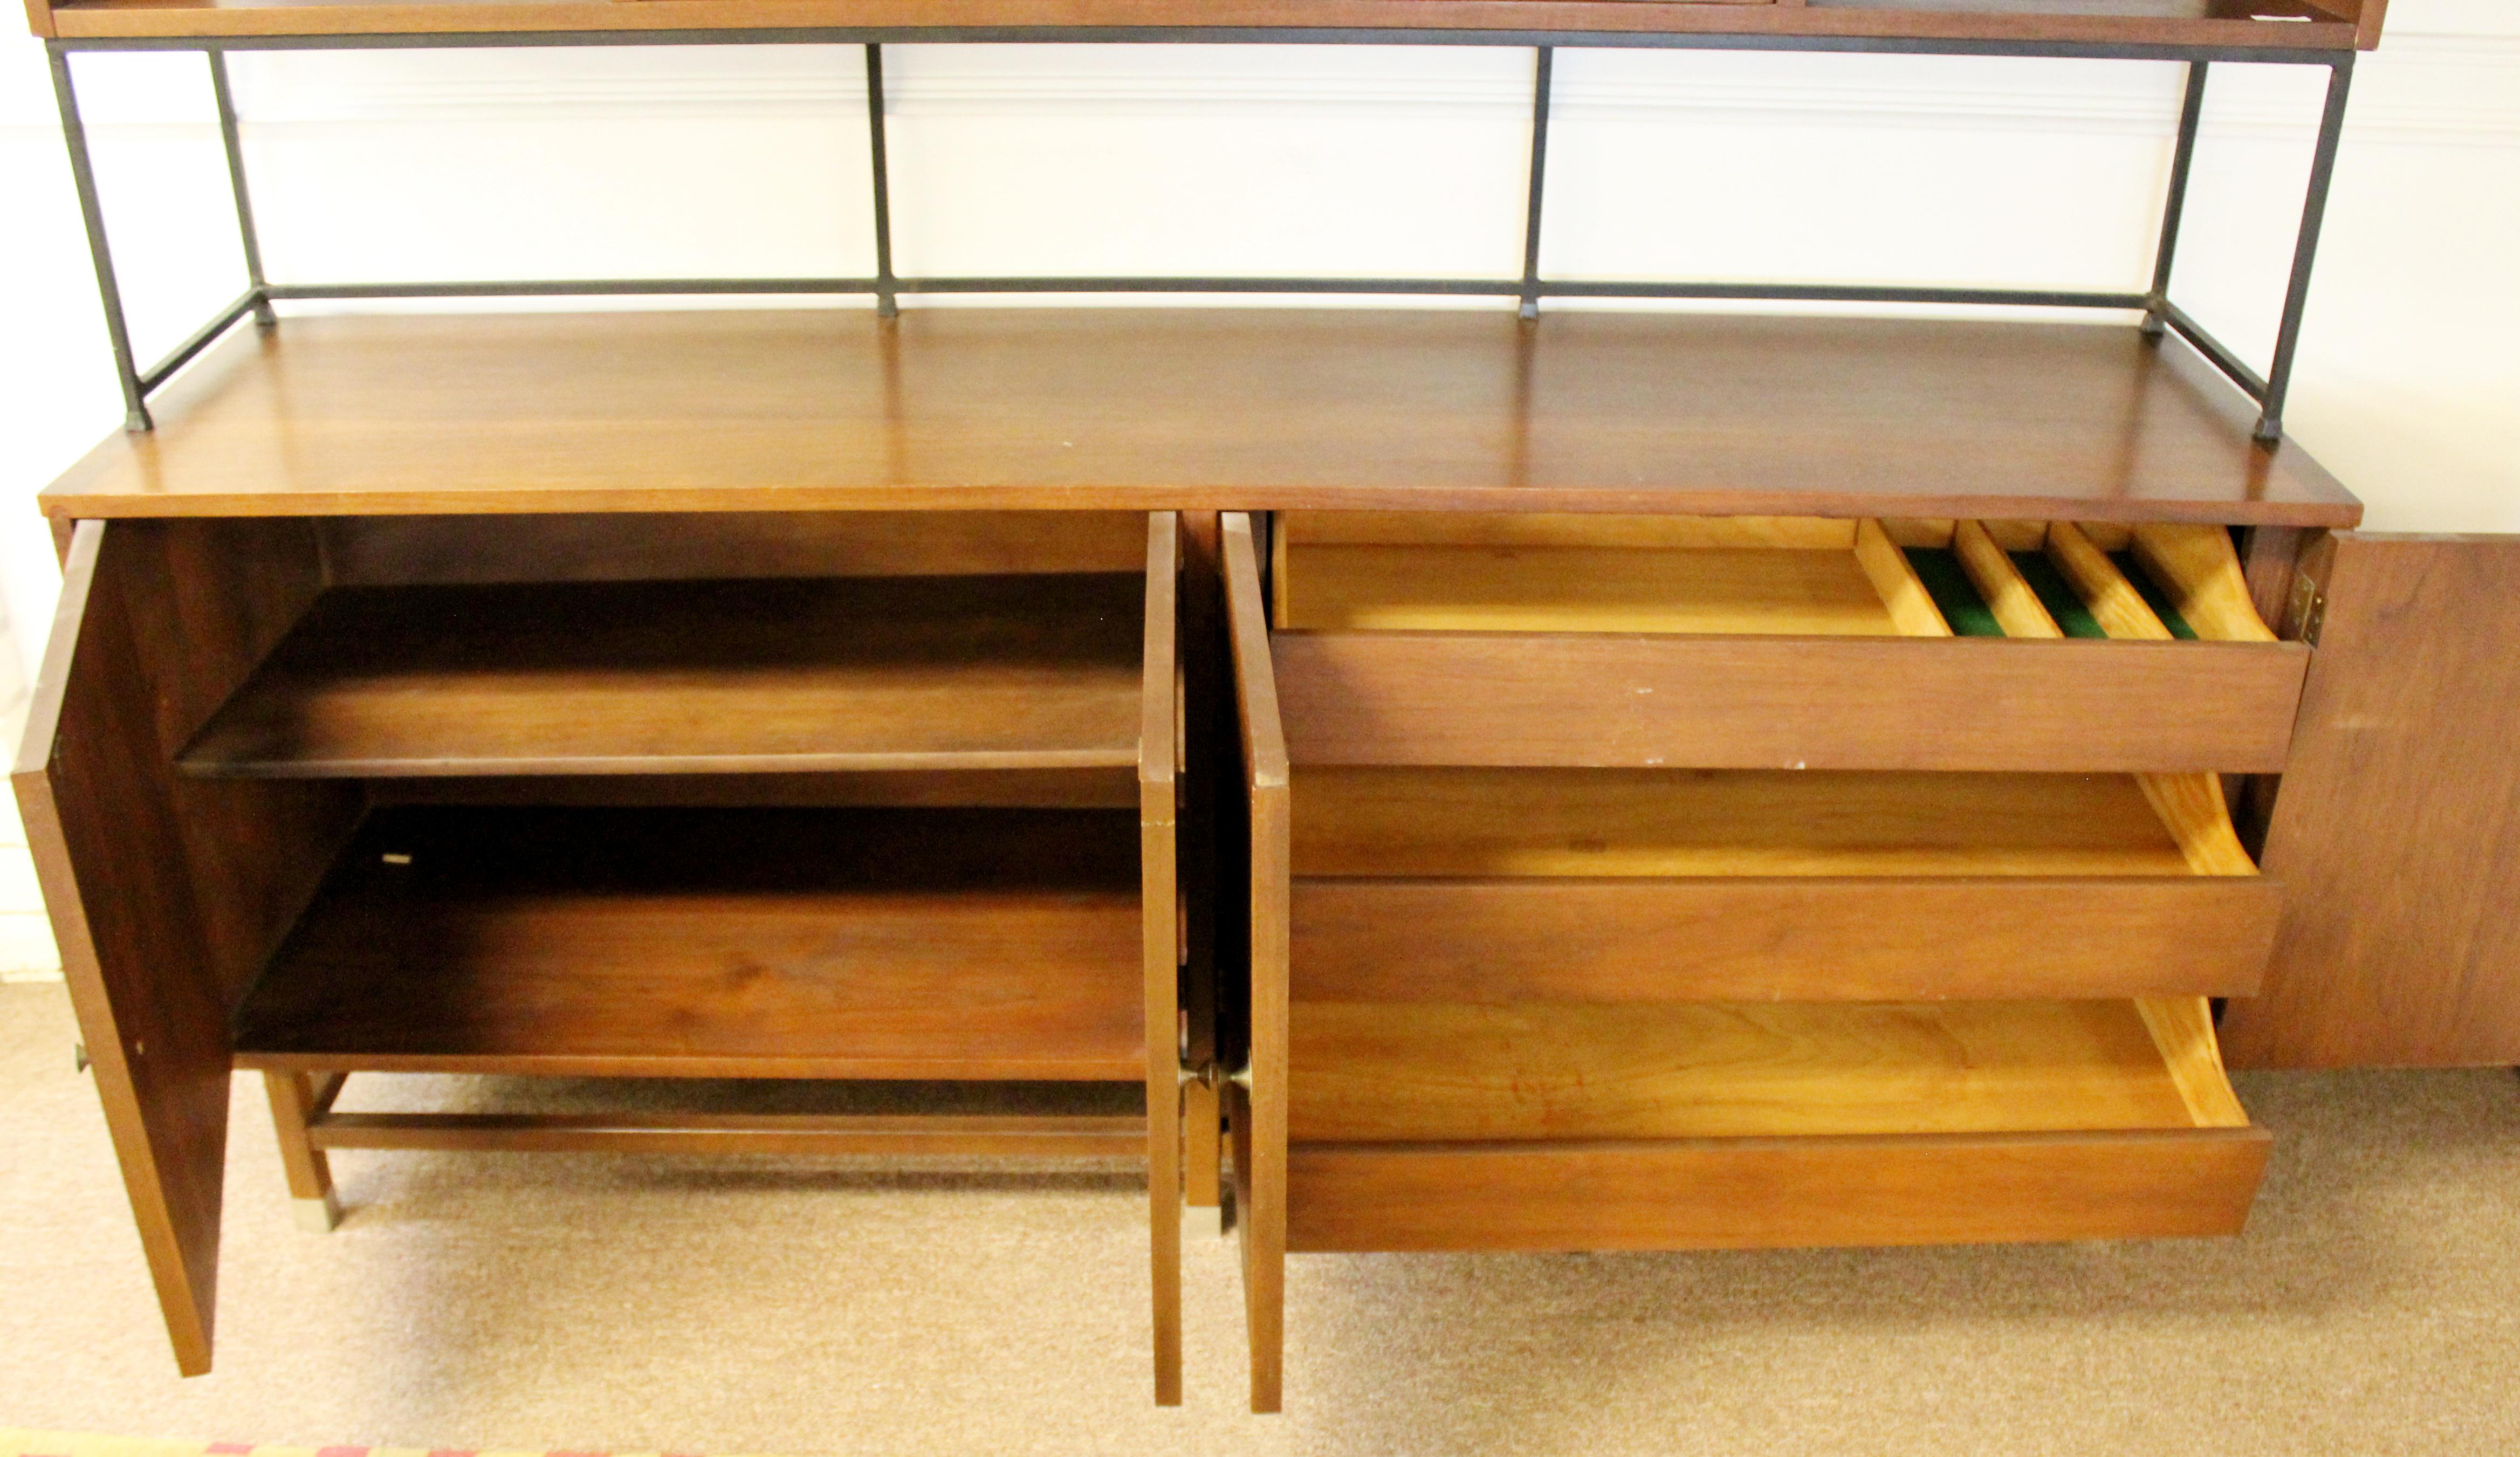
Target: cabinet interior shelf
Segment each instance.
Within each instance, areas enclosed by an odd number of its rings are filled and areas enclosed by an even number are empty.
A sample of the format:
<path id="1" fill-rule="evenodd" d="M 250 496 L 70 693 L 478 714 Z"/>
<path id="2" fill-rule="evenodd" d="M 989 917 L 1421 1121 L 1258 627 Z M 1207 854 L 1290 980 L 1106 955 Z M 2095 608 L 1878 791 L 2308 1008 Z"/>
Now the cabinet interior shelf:
<path id="1" fill-rule="evenodd" d="M 216 778 L 1128 768 L 1138 761 L 1144 576 L 1068 574 L 335 587 L 318 598 L 302 619 L 179 756 L 186 772 Z"/>
<path id="2" fill-rule="evenodd" d="M 239 1010 L 236 1062 L 253 1069 L 642 1076 L 1123 1080 L 1145 1077 L 1136 816 L 1116 810 L 438 807 L 390 807 L 371 813 Z"/>

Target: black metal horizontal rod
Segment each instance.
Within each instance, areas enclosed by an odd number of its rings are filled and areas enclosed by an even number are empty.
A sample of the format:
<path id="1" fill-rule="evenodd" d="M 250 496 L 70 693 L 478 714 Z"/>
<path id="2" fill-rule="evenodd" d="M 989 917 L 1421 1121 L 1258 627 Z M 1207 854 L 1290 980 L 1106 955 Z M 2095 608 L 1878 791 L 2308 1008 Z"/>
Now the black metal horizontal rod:
<path id="1" fill-rule="evenodd" d="M 933 295 L 1099 294 L 1381 295 L 1488 296 L 1519 295 L 1522 285 L 1517 280 L 1388 278 L 1082 276 L 961 277 L 901 278 L 894 285 L 901 294 Z"/>
<path id="2" fill-rule="evenodd" d="M 1479 279 L 1074 275 L 1070 276 L 952 276 L 893 279 L 895 291 L 907 295 L 1132 294 L 1344 296 L 1519 296 L 1528 287 L 1519 279 Z M 2148 300 L 2141 293 L 1845 285 L 1542 280 L 1534 286 L 1543 296 L 1732 300 L 1873 302 L 2141 310 Z M 582 280 L 531 280 L 269 285 L 268 296 L 275 300 L 710 295 L 873 295 L 880 282 L 873 277 Z"/>
<path id="3" fill-rule="evenodd" d="M 875 293 L 875 278 L 835 277 L 832 278 L 530 280 L 268 285 L 267 296 L 275 300 L 430 298 L 527 296 L 608 296 L 721 295 L 846 295 Z"/>
<path id="4" fill-rule="evenodd" d="M 2168 325 L 2230 379 L 2253 399 L 2264 403 L 2268 393 L 2267 382 L 2177 303 L 2164 301 L 2162 315 Z"/>
<path id="5" fill-rule="evenodd" d="M 2147 296 L 2139 293 L 2017 290 L 1954 287 L 1893 287 L 1746 283 L 1645 283 L 1562 281 L 1541 283 L 1539 292 L 1550 296 L 1770 301 L 1826 301 L 2142 310 Z"/>
<path id="6" fill-rule="evenodd" d="M 1443 30 L 1397 27 L 1109 26 L 892 26 L 888 27 L 782 27 L 651 30 L 86 37 L 46 41 L 55 49 L 86 51 L 204 50 L 348 50 L 732 45 L 995 44 L 999 43 L 1463 46 L 1821 52 L 2150 61 L 2196 61 L 2334 67 L 2353 52 L 2299 47 L 1786 34 L 1617 32 L 1510 29 Z"/>
<path id="7" fill-rule="evenodd" d="M 190 336 L 155 365 L 139 374 L 137 382 L 143 394 L 153 391 L 226 331 L 253 312 L 262 299 L 261 290 L 249 287 L 208 322 Z"/>

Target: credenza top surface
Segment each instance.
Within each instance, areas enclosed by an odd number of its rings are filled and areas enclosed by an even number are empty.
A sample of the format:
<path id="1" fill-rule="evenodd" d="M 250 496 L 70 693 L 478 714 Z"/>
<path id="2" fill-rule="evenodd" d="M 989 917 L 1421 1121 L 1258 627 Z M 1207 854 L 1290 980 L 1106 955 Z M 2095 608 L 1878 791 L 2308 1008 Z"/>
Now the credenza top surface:
<path id="1" fill-rule="evenodd" d="M 155 433 L 111 436 L 43 493 L 51 517 L 898 509 L 1400 509 L 2145 520 L 2350 527 L 2362 506 L 2296 444 L 2253 444 L 2254 405 L 2182 342 L 2147 341 L 2132 326 L 1555 309 L 1527 325 L 1502 309 L 915 307 L 889 323 L 863 309 L 301 316 L 265 335 L 241 327 L 159 392 Z"/>

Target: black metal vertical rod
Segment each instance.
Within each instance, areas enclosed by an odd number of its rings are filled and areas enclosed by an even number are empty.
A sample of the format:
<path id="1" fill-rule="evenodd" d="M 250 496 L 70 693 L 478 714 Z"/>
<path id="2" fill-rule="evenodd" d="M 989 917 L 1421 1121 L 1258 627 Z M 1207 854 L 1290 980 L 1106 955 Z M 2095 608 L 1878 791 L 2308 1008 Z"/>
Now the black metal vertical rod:
<path id="1" fill-rule="evenodd" d="M 2155 265 L 2142 331 L 2149 336 L 2160 337 L 2167 328 L 2166 311 L 2207 86 L 2210 62 L 2196 61 L 2187 64 L 2182 107 L 2175 145 Z"/>
<path id="2" fill-rule="evenodd" d="M 1526 320 L 1537 318 L 1540 295 L 1539 272 L 1548 137 L 1553 74 L 1553 46 L 1537 47 L 1533 116 L 1529 159 L 1526 230 L 1519 315 Z"/>
<path id="3" fill-rule="evenodd" d="M 2306 195 L 2281 321 L 2268 374 L 2263 412 L 2253 434 L 2260 442 L 2272 442 L 2281 438 L 2283 415 L 2325 210 L 2342 135 L 2353 69 L 2353 52 L 2344 52 L 2332 63 L 2323 111 Z"/>
<path id="4" fill-rule="evenodd" d="M 898 314 L 889 210 L 889 188 L 881 44 L 870 42 L 864 47 L 872 168 L 873 217 L 877 259 L 877 296 L 878 317 L 891 318 Z"/>
<path id="5" fill-rule="evenodd" d="M 238 121 L 223 50 L 213 47 L 204 51 L 217 114 L 249 288 L 254 296 L 253 312 L 257 327 L 267 330 L 276 327 L 277 320 L 266 293 L 267 285 L 251 205 L 242 150 Z"/>
<path id="6" fill-rule="evenodd" d="M 75 94 L 66 50 L 48 41 L 46 50 L 67 148 L 122 394 L 126 405 L 126 430 L 143 433 L 153 428 L 136 366 L 98 195 L 88 144 Z"/>

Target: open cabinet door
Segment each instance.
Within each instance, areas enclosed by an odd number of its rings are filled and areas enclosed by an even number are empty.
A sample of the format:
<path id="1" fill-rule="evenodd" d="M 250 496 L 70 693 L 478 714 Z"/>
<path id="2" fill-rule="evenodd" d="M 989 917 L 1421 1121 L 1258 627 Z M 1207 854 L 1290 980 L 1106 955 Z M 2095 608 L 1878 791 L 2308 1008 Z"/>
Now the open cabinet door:
<path id="1" fill-rule="evenodd" d="M 79 523 L 65 560 L 65 587 L 13 778 L 81 1030 L 180 1371 L 197 1375 L 209 1368 L 231 1061 L 229 1020 L 236 997 L 311 888 L 313 873 L 357 817 L 357 790 L 341 785 L 215 786 L 179 780 L 171 748 L 290 623 L 321 584 L 310 527 L 249 523 Z"/>
<path id="2" fill-rule="evenodd" d="M 1239 868 L 1248 873 L 1247 990 L 1242 1068 L 1229 1086 L 1227 1100 L 1250 1356 L 1250 1410 L 1277 1413 L 1282 1401 L 1283 1290 L 1286 1239 L 1289 794 L 1289 780 L 1250 516 L 1227 513 L 1222 522 L 1222 550 L 1248 834 L 1247 854 Z"/>
<path id="3" fill-rule="evenodd" d="M 2316 644 L 2290 757 L 2272 811 L 2262 864 L 2287 886 L 2285 914 L 2260 996 L 2229 1003 L 2220 1030 L 2228 1064 L 2234 1067 L 2453 1066 L 2520 1063 L 2520 536 L 2412 536 L 2353 532 L 2326 537 L 2303 558 L 2286 631 Z"/>

